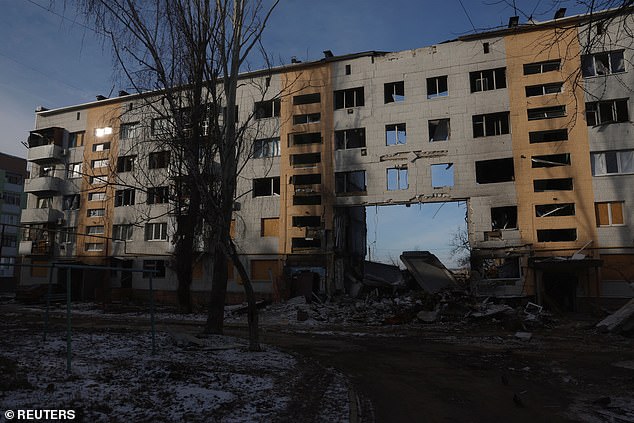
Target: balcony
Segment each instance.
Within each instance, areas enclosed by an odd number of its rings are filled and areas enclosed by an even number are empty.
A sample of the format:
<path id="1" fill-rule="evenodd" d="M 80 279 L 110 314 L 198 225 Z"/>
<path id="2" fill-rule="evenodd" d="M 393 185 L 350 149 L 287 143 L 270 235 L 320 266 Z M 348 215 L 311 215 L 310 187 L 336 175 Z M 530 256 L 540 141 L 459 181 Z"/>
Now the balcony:
<path id="1" fill-rule="evenodd" d="M 39 164 L 44 164 L 57 162 L 61 162 L 63 156 L 64 150 L 60 146 L 53 144 L 47 145 L 35 146 L 28 149 L 28 156 L 27 160 L 34 163 Z"/>
<path id="2" fill-rule="evenodd" d="M 32 256 L 36 255 L 43 256 L 48 256 L 52 255 L 53 251 L 53 243 L 47 240 L 42 240 L 34 241 L 29 240 L 25 241 L 20 241 L 18 253 L 22 256 Z"/>
<path id="3" fill-rule="evenodd" d="M 41 223 L 56 223 L 63 219 L 64 215 L 62 211 L 50 208 L 45 208 L 37 209 L 26 209 L 22 211 L 21 219 L 21 223 L 30 223 L 34 224 Z"/>
<path id="4" fill-rule="evenodd" d="M 24 187 L 24 192 L 28 193 L 32 193 L 40 195 L 52 194 L 60 191 L 62 182 L 62 179 L 55 177 L 47 176 L 42 177 L 38 177 L 31 179 L 26 179 Z"/>
<path id="5" fill-rule="evenodd" d="M 59 127 L 52 127 L 35 130 L 30 132 L 28 140 L 28 144 L 30 149 L 36 147 L 50 145 L 56 145 L 60 147 L 63 145 L 64 129 Z"/>

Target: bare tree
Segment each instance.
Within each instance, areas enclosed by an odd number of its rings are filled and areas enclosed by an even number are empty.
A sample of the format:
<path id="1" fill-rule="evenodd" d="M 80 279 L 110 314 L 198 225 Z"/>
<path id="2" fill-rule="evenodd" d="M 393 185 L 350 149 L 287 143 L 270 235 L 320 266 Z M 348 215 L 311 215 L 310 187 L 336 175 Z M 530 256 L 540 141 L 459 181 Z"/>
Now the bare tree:
<path id="1" fill-rule="evenodd" d="M 213 276 L 207 327 L 208 332 L 222 333 L 224 302 L 227 285 L 227 259 L 231 259 L 242 279 L 249 305 L 250 349 L 259 350 L 257 335 L 257 317 L 254 294 L 249 277 L 239 257 L 238 250 L 231 238 L 230 228 L 236 193 L 237 178 L 252 151 L 251 117 L 238 121 L 236 102 L 239 72 L 254 49 L 262 50 L 260 40 L 268 19 L 280 0 L 269 1 L 265 7 L 263 0 L 83 0 L 79 2 L 83 12 L 111 42 L 118 67 L 143 101 L 142 107 L 154 117 L 153 126 L 160 125 L 162 133 L 157 140 L 170 151 L 170 169 L 173 199 L 170 213 L 174 215 L 176 224 L 174 238 L 179 303 L 186 310 L 191 310 L 190 289 L 192 278 L 192 254 L 198 233 L 203 233 L 213 258 Z"/>

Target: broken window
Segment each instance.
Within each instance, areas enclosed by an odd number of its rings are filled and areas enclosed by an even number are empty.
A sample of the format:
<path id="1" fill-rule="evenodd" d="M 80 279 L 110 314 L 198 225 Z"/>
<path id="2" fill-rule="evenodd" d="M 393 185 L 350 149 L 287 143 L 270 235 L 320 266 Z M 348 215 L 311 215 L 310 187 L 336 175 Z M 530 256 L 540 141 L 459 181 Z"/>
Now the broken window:
<path id="1" fill-rule="evenodd" d="M 137 156 L 122 156 L 117 158 L 117 172 L 121 173 L 124 172 L 129 172 L 134 170 L 134 164 L 136 157 Z"/>
<path id="2" fill-rule="evenodd" d="M 549 204 L 535 205 L 535 213 L 536 217 L 546 217 L 571 216 L 575 216 L 575 207 L 574 203 L 561 203 L 557 204 Z"/>
<path id="3" fill-rule="evenodd" d="M 72 195 L 67 195 L 63 196 L 62 207 L 63 210 L 78 210 L 80 207 L 80 194 L 70 194 Z"/>
<path id="4" fill-rule="evenodd" d="M 119 137 L 121 140 L 125 140 L 135 138 L 139 136 L 140 126 L 139 122 L 133 122 L 129 123 L 122 123 L 120 126 Z"/>
<path id="5" fill-rule="evenodd" d="M 356 129 L 351 129 L 335 131 L 335 139 L 336 149 L 348 149 L 366 147 L 366 143 L 365 128 L 354 128 Z"/>
<path id="6" fill-rule="evenodd" d="M 337 109 L 364 106 L 364 87 L 359 87 L 343 90 L 338 90 L 334 92 L 334 108 Z"/>
<path id="7" fill-rule="evenodd" d="M 444 163 L 440 164 L 435 164 L 431 165 L 431 173 L 432 187 L 435 188 L 450 187 L 454 185 L 454 174 L 453 163 Z"/>
<path id="8" fill-rule="evenodd" d="M 254 147 L 253 158 L 265 158 L 276 157 L 280 156 L 280 141 L 279 136 L 275 138 L 271 138 L 254 140 L 253 149 Z"/>
<path id="9" fill-rule="evenodd" d="M 68 179 L 76 178 L 80 178 L 82 175 L 82 163 L 80 162 L 78 163 L 72 163 L 68 164 L 67 169 L 67 175 L 66 175 Z"/>
<path id="10" fill-rule="evenodd" d="M 577 238 L 577 231 L 573 228 L 568 229 L 551 229 L 537 230 L 537 236 L 538 242 L 556 242 L 575 241 Z"/>
<path id="11" fill-rule="evenodd" d="M 560 58 L 555 60 L 552 60 L 540 62 L 525 64 L 523 65 L 524 75 L 529 75 L 543 73 L 560 70 L 561 62 Z"/>
<path id="12" fill-rule="evenodd" d="M 531 162 L 532 168 L 556 167 L 561 166 L 567 166 L 571 164 L 570 159 L 570 153 L 564 153 L 562 154 L 557 154 L 534 156 L 531 157 Z"/>
<path id="13" fill-rule="evenodd" d="M 94 168 L 99 168 L 108 167 L 109 163 L 109 160 L 107 159 L 97 159 L 91 161 L 91 168 L 96 169 Z"/>
<path id="14" fill-rule="evenodd" d="M 253 197 L 274 196 L 280 194 L 280 177 L 269 177 L 263 178 L 253 179 L 253 188 L 252 195 Z"/>
<path id="15" fill-rule="evenodd" d="M 321 153 L 305 153 L 303 154 L 292 154 L 290 157 L 291 165 L 294 167 L 308 167 L 313 166 L 321 162 Z"/>
<path id="16" fill-rule="evenodd" d="M 470 79 L 471 93 L 497 89 L 506 88 L 506 68 L 493 69 L 471 72 L 470 73 Z"/>
<path id="17" fill-rule="evenodd" d="M 595 209 L 597 226 L 617 226 L 624 225 L 623 210 L 623 202 L 599 202 L 595 204 Z"/>
<path id="18" fill-rule="evenodd" d="M 479 115 L 475 115 L 472 117 L 473 127 L 473 138 L 506 134 L 510 133 L 509 116 L 509 112 L 499 112 L 497 113 Z"/>
<path id="19" fill-rule="evenodd" d="M 292 216 L 292 227 L 321 227 L 321 216 Z"/>
<path id="20" fill-rule="evenodd" d="M 85 134 L 84 130 L 80 132 L 69 133 L 68 146 L 68 148 L 81 147 L 83 144 Z"/>
<path id="21" fill-rule="evenodd" d="M 104 142 L 106 143 L 101 143 L 93 144 L 92 149 L 93 152 L 105 151 L 110 149 L 110 142 Z"/>
<path id="22" fill-rule="evenodd" d="M 604 52 L 582 56 L 581 60 L 582 72 L 584 77 L 598 76 L 625 72 L 624 50 L 620 50 L 618 51 L 614 51 Z"/>
<path id="23" fill-rule="evenodd" d="M 261 237 L 278 237 L 279 231 L 279 217 L 272 218 L 261 218 Z"/>
<path id="24" fill-rule="evenodd" d="M 255 103 L 254 106 L 255 119 L 260 119 L 276 117 L 280 117 L 280 108 L 281 104 L 280 99 L 274 99 L 272 100 L 261 101 Z"/>
<path id="25" fill-rule="evenodd" d="M 316 132 L 312 133 L 302 133 L 288 134 L 291 139 L 291 145 L 318 144 L 322 142 L 321 132 Z"/>
<path id="26" fill-rule="evenodd" d="M 517 206 L 506 206 L 502 207 L 491 207 L 491 220 L 492 230 L 513 229 L 517 229 Z"/>
<path id="27" fill-rule="evenodd" d="M 404 190 L 408 189 L 408 170 L 407 166 L 399 166 L 401 167 L 387 168 L 387 190 Z"/>
<path id="28" fill-rule="evenodd" d="M 311 113 L 309 114 L 304 114 L 294 115 L 293 118 L 293 124 L 297 125 L 300 124 L 305 124 L 316 123 L 320 122 L 320 113 Z"/>
<path id="29" fill-rule="evenodd" d="M 122 190 L 115 190 L 115 207 L 135 205 L 135 189 L 124 189 Z"/>
<path id="30" fill-rule="evenodd" d="M 320 205 L 321 203 L 321 195 L 297 195 L 293 196 L 293 205 Z"/>
<path id="31" fill-rule="evenodd" d="M 366 182 L 366 172 L 362 170 L 357 171 L 339 172 L 335 173 L 335 191 L 337 194 L 350 193 L 364 193 L 367 191 Z"/>
<path id="32" fill-rule="evenodd" d="M 321 174 L 299 174 L 297 175 L 293 175 L 291 180 L 293 185 L 308 185 L 321 184 Z"/>
<path id="33" fill-rule="evenodd" d="M 448 78 L 446 75 L 444 76 L 435 77 L 431 78 L 427 78 L 427 98 L 429 99 L 439 97 L 448 96 Z"/>
<path id="34" fill-rule="evenodd" d="M 513 158 L 505 158 L 501 159 L 496 159 L 480 161 L 475 161 L 476 173 L 476 182 L 480 184 L 497 183 L 513 181 L 514 179 L 514 165 Z"/>
<path id="35" fill-rule="evenodd" d="M 321 239 L 317 238 L 292 238 L 292 245 L 291 243 L 292 250 L 311 249 L 321 248 Z"/>
<path id="36" fill-rule="evenodd" d="M 350 75 L 351 73 L 351 66 L 350 64 L 346 64 L 345 67 L 345 73 L 346 75 Z"/>
<path id="37" fill-rule="evenodd" d="M 149 169 L 154 169 L 165 168 L 169 165 L 170 153 L 169 151 L 163 151 L 159 152 L 153 152 L 149 154 L 148 165 Z"/>
<path id="38" fill-rule="evenodd" d="M 594 126 L 602 124 L 620 122 L 625 122 L 629 120 L 628 105 L 628 99 L 620 99 L 618 100 L 612 100 L 597 102 L 586 103 L 586 118 L 588 126 Z"/>
<path id="39" fill-rule="evenodd" d="M 147 204 L 160 204 L 168 202 L 169 194 L 169 189 L 166 185 L 161 187 L 154 187 L 148 188 L 147 193 Z"/>
<path id="40" fill-rule="evenodd" d="M 533 120 L 548 119 L 553 118 L 562 117 L 566 116 L 566 105 L 560 105 L 558 106 L 553 106 L 537 108 L 529 109 L 527 111 L 528 116 L 528 120 Z"/>
<path id="41" fill-rule="evenodd" d="M 293 97 L 293 105 L 302 105 L 307 104 L 320 103 L 321 100 L 320 93 L 310 93 L 312 94 L 308 94 L 298 95 Z"/>
<path id="42" fill-rule="evenodd" d="M 525 87 L 526 97 L 539 96 L 551 94 L 561 93 L 563 88 L 563 82 L 554 83 L 537 85 L 529 86 Z"/>
<path id="43" fill-rule="evenodd" d="M 429 134 L 429 138 L 430 142 L 443 141 L 449 140 L 450 136 L 450 119 L 438 119 L 436 120 L 428 120 Z"/>
<path id="44" fill-rule="evenodd" d="M 40 209 L 51 208 L 52 208 L 53 198 L 51 197 L 38 197 L 37 200 L 36 208 Z"/>
<path id="45" fill-rule="evenodd" d="M 103 217 L 105 214 L 105 209 L 103 208 L 100 208 L 96 209 L 88 209 L 87 212 L 87 217 Z"/>
<path id="46" fill-rule="evenodd" d="M 608 151 L 596 153 L 591 153 L 591 166 L 593 176 L 609 175 L 614 174 L 623 174 L 634 173 L 634 150 L 623 150 L 621 151 Z"/>
<path id="47" fill-rule="evenodd" d="M 395 145 L 406 144 L 406 123 L 401 123 L 399 124 L 394 124 L 386 125 L 386 145 Z"/>
<path id="48" fill-rule="evenodd" d="M 567 129 L 556 129 L 558 130 L 553 130 L 539 131 L 529 132 L 529 143 L 538 143 L 551 142 L 564 141 L 568 140 L 568 133 Z"/>
<path id="49" fill-rule="evenodd" d="M 385 104 L 393 102 L 401 102 L 405 100 L 404 85 L 404 81 L 395 82 L 389 83 L 384 84 L 384 100 Z"/>
<path id="50" fill-rule="evenodd" d="M 103 184 L 108 182 L 108 175 L 100 175 L 98 176 L 90 176 L 89 180 L 90 184 Z"/>
<path id="51" fill-rule="evenodd" d="M 559 191 L 568 191 L 573 190 L 573 178 L 554 178 L 552 179 L 539 179 L 533 181 L 534 188 L 534 192 Z"/>

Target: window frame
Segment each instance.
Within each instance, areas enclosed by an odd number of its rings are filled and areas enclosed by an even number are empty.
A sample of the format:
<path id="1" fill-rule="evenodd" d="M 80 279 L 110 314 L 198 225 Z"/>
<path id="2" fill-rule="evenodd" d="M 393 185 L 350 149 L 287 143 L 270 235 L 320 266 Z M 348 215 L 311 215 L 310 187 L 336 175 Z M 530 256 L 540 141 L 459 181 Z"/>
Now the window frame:
<path id="1" fill-rule="evenodd" d="M 599 77 L 623 73 L 627 72 L 626 61 L 624 55 L 624 50 L 610 50 L 612 51 L 598 52 L 581 56 L 581 66 L 582 76 L 585 78 Z M 606 55 L 608 68 L 603 67 L 608 71 L 605 73 L 597 73 L 597 56 L 601 55 Z M 617 71 L 613 71 L 614 63 L 614 59 L 613 55 L 615 55 L 620 53 L 620 60 L 622 64 L 623 70 Z M 589 64 L 586 60 L 591 59 L 592 73 L 588 73 L 589 68 L 585 66 Z"/>
<path id="2" fill-rule="evenodd" d="M 470 90 L 471 93 L 490 91 L 507 88 L 506 67 L 502 67 L 498 68 L 486 69 L 469 72 Z"/>
<path id="3" fill-rule="evenodd" d="M 385 124 L 385 130 L 386 146 L 392 146 L 403 145 L 407 144 L 407 136 L 406 123 L 398 123 L 394 124 Z M 390 133 L 394 132 L 393 142 L 391 142 Z M 403 133 L 402 138 L 399 134 Z"/>
<path id="4" fill-rule="evenodd" d="M 152 222 L 145 224 L 144 239 L 149 242 L 162 241 L 168 241 L 167 222 Z"/>
<path id="5" fill-rule="evenodd" d="M 595 209 L 596 223 L 597 227 L 614 227 L 627 226 L 625 222 L 624 201 L 603 201 L 601 202 L 595 202 Z M 602 204 L 606 206 L 606 216 L 608 219 L 608 223 L 603 225 L 600 221 L 600 217 L 599 208 Z M 613 205 L 617 205 L 620 213 L 620 219 L 621 223 L 614 223 L 614 216 Z"/>
<path id="6" fill-rule="evenodd" d="M 262 158 L 268 158 L 279 157 L 281 156 L 280 143 L 280 137 L 272 137 L 270 138 L 258 139 L 254 140 L 253 147 L 253 158 L 257 159 Z"/>
<path id="7" fill-rule="evenodd" d="M 426 89 L 427 99 L 431 99 L 443 97 L 448 97 L 448 75 L 440 75 L 442 76 L 431 77 L 426 79 Z M 441 82 L 444 81 L 444 85 L 445 91 L 441 90 Z"/>
<path id="8" fill-rule="evenodd" d="M 400 191 L 409 189 L 408 165 L 402 165 L 400 166 L 396 166 L 386 169 L 386 181 L 387 191 Z M 395 177 L 396 185 L 390 185 L 390 176 L 391 172 Z"/>
<path id="9" fill-rule="evenodd" d="M 405 100 L 405 92 L 404 81 L 394 81 L 396 82 L 384 83 L 384 104 L 404 102 Z"/>
<path id="10" fill-rule="evenodd" d="M 357 87 L 339 90 L 334 91 L 333 95 L 334 105 L 334 110 L 347 109 L 357 107 L 363 107 L 365 104 L 365 99 L 364 86 L 360 86 L 362 87 Z"/>

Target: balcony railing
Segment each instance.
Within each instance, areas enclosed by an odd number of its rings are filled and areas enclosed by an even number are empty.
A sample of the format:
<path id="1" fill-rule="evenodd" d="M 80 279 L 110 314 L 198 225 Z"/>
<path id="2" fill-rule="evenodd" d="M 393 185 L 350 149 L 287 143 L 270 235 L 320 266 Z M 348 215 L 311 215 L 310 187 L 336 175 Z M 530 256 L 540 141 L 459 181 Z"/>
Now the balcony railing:
<path id="1" fill-rule="evenodd" d="M 32 147 L 28 149 L 28 161 L 37 163 L 38 164 L 44 164 L 48 163 L 61 162 L 63 157 L 64 150 L 60 146 L 53 144 L 45 145 Z"/>
<path id="2" fill-rule="evenodd" d="M 40 223 L 56 223 L 63 219 L 64 215 L 62 211 L 51 208 L 45 208 L 37 209 L 23 209 L 21 217 L 21 223 L 31 223 L 35 224 Z"/>
<path id="3" fill-rule="evenodd" d="M 63 182 L 60 178 L 48 176 L 38 177 L 31 179 L 25 180 L 24 192 L 31 193 L 55 193 L 60 191 Z"/>

